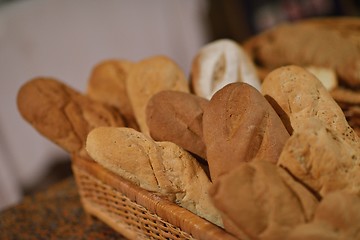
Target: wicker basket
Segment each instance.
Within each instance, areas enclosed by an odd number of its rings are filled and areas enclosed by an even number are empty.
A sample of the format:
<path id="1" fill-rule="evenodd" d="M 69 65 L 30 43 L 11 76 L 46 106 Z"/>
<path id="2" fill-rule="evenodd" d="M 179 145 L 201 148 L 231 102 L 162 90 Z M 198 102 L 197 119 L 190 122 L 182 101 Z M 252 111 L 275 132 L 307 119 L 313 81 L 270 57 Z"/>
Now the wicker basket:
<path id="1" fill-rule="evenodd" d="M 72 167 L 79 191 L 82 204 L 86 212 L 98 218 L 124 236 L 130 239 L 204 239 L 208 240 L 217 239 L 235 239 L 234 237 L 222 229 L 185 209 L 171 202 L 141 188 L 102 167 L 94 161 L 81 158 L 77 156 L 73 156 Z"/>

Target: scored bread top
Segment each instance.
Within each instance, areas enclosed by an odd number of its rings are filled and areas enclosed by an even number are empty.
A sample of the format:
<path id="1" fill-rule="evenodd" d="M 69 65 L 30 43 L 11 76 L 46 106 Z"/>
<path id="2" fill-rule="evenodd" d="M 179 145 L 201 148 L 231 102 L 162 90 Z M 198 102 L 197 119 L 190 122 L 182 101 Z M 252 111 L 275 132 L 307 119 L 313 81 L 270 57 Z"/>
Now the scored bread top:
<path id="1" fill-rule="evenodd" d="M 240 163 L 250 161 L 256 156 L 264 161 L 276 163 L 284 145 L 289 136 L 288 132 L 277 114 L 271 106 L 258 90 L 246 83 L 233 83 L 226 86 L 220 90 L 213 96 L 204 112 L 203 119 L 203 128 L 204 140 L 206 147 L 206 153 L 212 179 L 231 170 Z"/>
<path id="2" fill-rule="evenodd" d="M 36 78 L 27 82 L 20 88 L 17 98 L 17 103 L 19 111 L 24 118 L 39 132 L 50 140 L 57 144 L 65 150 L 71 153 L 76 153 L 87 154 L 84 150 L 85 142 L 87 135 L 91 129 L 100 126 L 124 126 L 124 122 L 120 113 L 113 108 L 105 104 L 95 101 L 57 80 L 52 78 Z"/>

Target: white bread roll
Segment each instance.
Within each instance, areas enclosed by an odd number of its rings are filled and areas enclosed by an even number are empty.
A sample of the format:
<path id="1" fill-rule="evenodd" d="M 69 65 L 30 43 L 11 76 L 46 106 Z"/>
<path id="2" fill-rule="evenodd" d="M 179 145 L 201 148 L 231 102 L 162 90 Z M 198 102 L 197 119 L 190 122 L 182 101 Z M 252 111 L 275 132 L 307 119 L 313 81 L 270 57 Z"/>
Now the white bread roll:
<path id="1" fill-rule="evenodd" d="M 191 79 L 191 85 L 193 90 L 196 95 L 209 99 L 211 98 L 213 94 L 223 87 L 230 83 L 237 82 L 245 82 L 259 90 L 260 90 L 260 81 L 257 75 L 255 67 L 247 54 L 237 42 L 227 39 L 221 39 L 208 44 L 201 48 L 194 59 L 192 64 Z"/>

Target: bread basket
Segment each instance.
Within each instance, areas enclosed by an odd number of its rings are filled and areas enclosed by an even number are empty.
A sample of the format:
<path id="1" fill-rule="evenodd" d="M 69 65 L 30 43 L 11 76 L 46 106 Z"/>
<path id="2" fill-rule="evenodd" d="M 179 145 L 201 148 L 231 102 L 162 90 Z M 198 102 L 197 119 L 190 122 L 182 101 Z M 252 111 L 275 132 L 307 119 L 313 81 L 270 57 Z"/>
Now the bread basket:
<path id="1" fill-rule="evenodd" d="M 86 212 L 91 215 L 96 217 L 127 238 L 132 239 L 204 239 L 208 240 L 217 239 L 235 239 L 234 237 L 221 228 L 181 207 L 171 202 L 141 188 L 104 168 L 92 160 L 73 155 L 72 158 L 72 167 L 83 207 Z"/>

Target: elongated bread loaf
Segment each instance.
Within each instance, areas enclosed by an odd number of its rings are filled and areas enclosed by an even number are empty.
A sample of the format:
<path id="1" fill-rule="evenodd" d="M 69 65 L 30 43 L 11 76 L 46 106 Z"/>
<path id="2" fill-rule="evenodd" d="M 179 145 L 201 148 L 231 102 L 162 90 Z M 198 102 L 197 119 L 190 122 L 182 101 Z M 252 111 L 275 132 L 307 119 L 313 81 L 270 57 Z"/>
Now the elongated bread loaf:
<path id="1" fill-rule="evenodd" d="M 133 65 L 127 79 L 127 91 L 136 119 L 141 131 L 149 136 L 149 131 L 146 122 L 146 106 L 150 98 L 157 93 L 164 90 L 174 90 L 178 91 L 189 92 L 188 82 L 183 72 L 175 62 L 169 58 L 164 56 L 154 56 L 143 60 Z"/>
<path id="2" fill-rule="evenodd" d="M 177 144 L 186 150 L 199 156 L 204 159 L 206 159 L 206 149 L 203 140 L 203 134 L 202 119 L 204 110 L 208 104 L 208 100 L 189 93 L 167 90 L 169 91 L 163 91 L 156 94 L 149 100 L 146 111 L 147 123 L 152 138 L 157 141 L 169 141 Z"/>
<path id="3" fill-rule="evenodd" d="M 101 126 L 124 126 L 124 122 L 120 113 L 113 108 L 105 104 L 95 101 L 64 84 L 55 79 L 49 78 L 36 78 L 29 81 L 22 86 L 18 93 L 17 100 L 18 109 L 22 116 L 40 133 L 70 153 L 77 153 L 88 156 L 84 148 L 87 135 L 93 128 Z"/>
<path id="4" fill-rule="evenodd" d="M 292 64 L 302 66 L 309 66 L 324 67 L 334 69 L 339 79 L 347 85 L 354 87 L 360 87 L 360 52 L 359 48 L 360 38 L 358 32 L 360 26 L 360 22 L 359 18 L 349 17 L 342 18 L 322 19 L 313 19 L 291 23 L 282 24 L 249 39 L 243 43 L 245 49 L 251 57 L 252 60 L 257 63 L 257 67 L 261 69 L 273 70 L 282 66 Z"/>
<path id="5" fill-rule="evenodd" d="M 101 165 L 113 172 L 123 177 L 147 190 L 155 192 L 167 197 L 181 206 L 206 219 L 222 227 L 221 217 L 213 205 L 208 194 L 211 183 L 206 174 L 196 160 L 186 151 L 175 144 L 170 142 L 156 142 L 144 134 L 133 129 L 129 128 L 100 127 L 90 132 L 87 139 L 86 148 L 90 156 Z"/>
<path id="6" fill-rule="evenodd" d="M 326 127 L 339 133 L 342 138 L 351 145 L 360 149 L 359 138 L 353 129 L 349 125 L 342 110 L 329 93 L 315 76 L 301 67 L 293 65 L 277 68 L 269 74 L 265 79 L 262 85 L 262 92 L 277 112 L 281 118 L 290 133 L 295 130 L 299 129 L 305 119 L 315 117 L 325 123 Z"/>
<path id="7" fill-rule="evenodd" d="M 278 239 L 286 239 L 287 235 L 296 225 L 309 222 L 313 217 L 318 201 L 303 185 L 293 179 L 291 175 L 283 169 L 271 163 L 258 160 L 247 163 L 241 163 L 232 170 L 216 179 L 211 189 L 210 194 L 213 199 L 215 205 L 221 212 L 223 219 L 225 229 L 236 236 L 240 239 L 259 239 L 263 240 Z"/>
<path id="8" fill-rule="evenodd" d="M 97 101 L 105 103 L 115 107 L 119 110 L 121 114 L 124 118 L 126 126 L 138 129 L 134 114 L 127 92 L 126 87 L 128 75 L 131 67 L 134 63 L 126 60 L 120 60 L 113 59 L 109 60 L 106 60 L 99 63 L 94 67 L 92 71 L 89 79 L 86 94 L 91 98 Z"/>
<path id="9" fill-rule="evenodd" d="M 213 180 L 220 175 L 225 173 L 236 167 L 240 162 L 249 162 L 255 157 L 262 160 L 276 163 L 284 145 L 289 136 L 288 132 L 277 114 L 261 93 L 251 86 L 245 83 L 232 83 L 219 90 L 212 98 L 203 115 L 203 128 L 204 140 L 207 150 L 206 154 L 209 165 L 211 177 Z"/>

